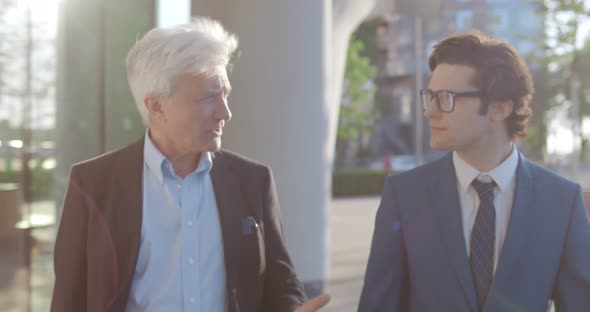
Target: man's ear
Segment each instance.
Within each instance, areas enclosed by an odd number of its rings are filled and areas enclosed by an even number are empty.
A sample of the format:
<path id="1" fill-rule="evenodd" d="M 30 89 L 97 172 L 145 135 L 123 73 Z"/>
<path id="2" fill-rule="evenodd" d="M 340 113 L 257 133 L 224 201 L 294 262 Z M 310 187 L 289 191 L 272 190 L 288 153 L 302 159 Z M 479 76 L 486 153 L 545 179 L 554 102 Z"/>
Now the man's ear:
<path id="1" fill-rule="evenodd" d="M 163 105 L 163 100 L 161 96 L 151 95 L 146 95 L 144 98 L 144 105 L 146 108 L 151 119 L 164 120 L 166 120 L 166 116 Z"/>
<path id="2" fill-rule="evenodd" d="M 488 109 L 489 109 L 489 113 L 492 120 L 497 121 L 502 121 L 509 117 L 514 109 L 514 105 L 512 100 L 507 100 L 505 101 L 495 101 L 491 102 Z"/>

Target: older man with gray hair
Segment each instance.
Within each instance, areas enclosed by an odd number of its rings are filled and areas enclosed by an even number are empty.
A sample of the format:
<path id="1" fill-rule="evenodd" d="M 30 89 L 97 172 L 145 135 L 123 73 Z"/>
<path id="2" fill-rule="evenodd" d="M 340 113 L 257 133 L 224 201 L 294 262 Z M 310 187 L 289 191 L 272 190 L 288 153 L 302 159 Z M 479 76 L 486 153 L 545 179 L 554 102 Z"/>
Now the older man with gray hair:
<path id="1" fill-rule="evenodd" d="M 138 109 L 147 128 L 145 134 L 139 141 L 123 148 L 72 166 L 55 248 L 55 271 L 56 279 L 51 309 L 56 312 L 71 311 L 230 311 L 234 312 L 263 311 L 316 311 L 330 300 L 324 295 L 306 303 L 303 289 L 296 276 L 283 240 L 276 192 L 271 171 L 267 166 L 220 148 L 222 129 L 231 116 L 227 101 L 231 88 L 227 74 L 230 59 L 238 44 L 236 36 L 227 32 L 219 22 L 206 18 L 195 18 L 191 23 L 170 29 L 154 28 L 133 46 L 127 58 L 128 81 Z"/>

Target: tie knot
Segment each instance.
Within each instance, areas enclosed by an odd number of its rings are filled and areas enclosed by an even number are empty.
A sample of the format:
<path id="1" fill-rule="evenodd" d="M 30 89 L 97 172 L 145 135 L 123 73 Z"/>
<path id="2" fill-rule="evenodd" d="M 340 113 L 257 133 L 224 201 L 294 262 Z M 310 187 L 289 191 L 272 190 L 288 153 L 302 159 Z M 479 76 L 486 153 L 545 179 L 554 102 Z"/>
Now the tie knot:
<path id="1" fill-rule="evenodd" d="M 494 196 L 494 192 L 495 182 L 493 181 L 488 183 L 479 181 L 475 178 L 471 183 L 474 188 L 478 194 L 479 197 L 481 201 L 493 200 Z"/>

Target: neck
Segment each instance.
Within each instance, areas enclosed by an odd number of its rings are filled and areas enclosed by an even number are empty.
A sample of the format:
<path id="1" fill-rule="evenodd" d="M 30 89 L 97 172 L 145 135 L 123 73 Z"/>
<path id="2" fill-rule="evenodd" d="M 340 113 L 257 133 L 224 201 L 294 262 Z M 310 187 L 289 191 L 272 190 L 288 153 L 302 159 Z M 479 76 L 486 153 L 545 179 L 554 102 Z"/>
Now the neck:
<path id="1" fill-rule="evenodd" d="M 513 142 L 509 140 L 498 144 L 487 144 L 484 142 L 480 142 L 480 148 L 467 149 L 463 150 L 456 150 L 459 156 L 467 163 L 481 172 L 488 172 L 500 165 L 510 154 L 513 148 Z"/>
<path id="2" fill-rule="evenodd" d="M 196 153 L 192 151 L 183 151 L 173 140 L 169 140 L 166 136 L 150 129 L 148 132 L 151 140 L 158 149 L 171 163 L 175 174 L 183 178 L 194 171 L 198 167 L 201 156 L 201 153 Z"/>

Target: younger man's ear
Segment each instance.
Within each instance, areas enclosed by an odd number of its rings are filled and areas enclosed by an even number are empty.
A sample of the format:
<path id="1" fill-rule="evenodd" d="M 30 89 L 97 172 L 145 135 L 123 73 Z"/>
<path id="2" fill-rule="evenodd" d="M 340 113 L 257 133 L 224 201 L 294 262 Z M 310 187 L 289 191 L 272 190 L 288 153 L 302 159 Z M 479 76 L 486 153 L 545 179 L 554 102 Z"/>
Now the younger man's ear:
<path id="1" fill-rule="evenodd" d="M 492 119 L 493 120 L 498 121 L 502 121 L 509 117 L 513 110 L 514 106 L 513 101 L 509 100 L 505 101 L 495 101 L 491 103 L 490 102 L 489 111 L 490 115 Z"/>

